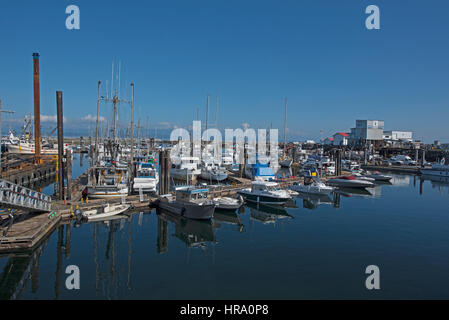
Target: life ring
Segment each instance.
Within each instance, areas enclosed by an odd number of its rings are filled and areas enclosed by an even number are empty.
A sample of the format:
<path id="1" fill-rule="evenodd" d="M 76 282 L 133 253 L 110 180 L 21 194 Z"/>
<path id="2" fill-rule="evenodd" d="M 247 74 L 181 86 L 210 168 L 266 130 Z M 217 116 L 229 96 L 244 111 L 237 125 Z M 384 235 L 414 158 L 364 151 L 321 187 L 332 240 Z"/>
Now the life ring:
<path id="1" fill-rule="evenodd" d="M 445 163 L 445 158 L 443 158 L 440 162 L 441 165 L 444 165 Z"/>

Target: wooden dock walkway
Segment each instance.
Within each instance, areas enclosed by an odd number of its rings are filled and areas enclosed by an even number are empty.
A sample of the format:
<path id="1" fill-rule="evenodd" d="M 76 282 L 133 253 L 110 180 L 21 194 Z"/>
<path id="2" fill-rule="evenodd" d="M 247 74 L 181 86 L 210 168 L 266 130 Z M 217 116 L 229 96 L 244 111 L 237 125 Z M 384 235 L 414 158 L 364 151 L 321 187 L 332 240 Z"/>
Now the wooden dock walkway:
<path id="1" fill-rule="evenodd" d="M 0 252 L 30 250 L 39 244 L 56 226 L 61 219 L 61 214 L 57 212 L 52 214 L 42 213 L 38 214 L 24 213 L 17 216 L 14 223 L 8 230 L 8 226 L 4 226 L 0 228 Z M 4 237 L 4 231 L 6 234 Z"/>

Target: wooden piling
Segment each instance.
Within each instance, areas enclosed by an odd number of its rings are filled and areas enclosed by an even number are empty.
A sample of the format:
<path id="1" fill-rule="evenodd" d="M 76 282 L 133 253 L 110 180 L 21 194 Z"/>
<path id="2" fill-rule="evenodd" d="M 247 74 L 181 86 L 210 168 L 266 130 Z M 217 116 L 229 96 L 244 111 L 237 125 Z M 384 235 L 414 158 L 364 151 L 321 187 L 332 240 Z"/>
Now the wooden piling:
<path id="1" fill-rule="evenodd" d="M 58 145 L 58 186 L 59 186 L 58 190 L 59 200 L 64 200 L 64 175 L 63 162 L 64 150 L 63 145 L 64 147 L 63 136 L 63 120 L 62 91 L 56 91 L 57 107 L 57 111 Z"/>

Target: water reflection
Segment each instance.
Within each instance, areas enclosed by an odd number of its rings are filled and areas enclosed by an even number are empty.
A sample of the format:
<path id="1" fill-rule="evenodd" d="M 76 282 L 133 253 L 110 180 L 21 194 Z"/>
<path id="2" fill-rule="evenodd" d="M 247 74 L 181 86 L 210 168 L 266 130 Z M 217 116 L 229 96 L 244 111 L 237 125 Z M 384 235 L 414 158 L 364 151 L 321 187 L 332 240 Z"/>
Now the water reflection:
<path id="1" fill-rule="evenodd" d="M 418 253 L 429 259 L 420 259 L 423 263 L 436 256 L 440 257 L 437 266 L 416 265 L 416 272 L 422 279 L 429 277 L 435 283 L 441 279 L 447 269 L 447 261 L 444 254 L 448 249 L 444 240 L 447 235 L 447 224 L 440 222 L 447 220 L 444 210 L 448 197 L 449 181 L 430 177 L 411 177 L 405 179 L 401 176 L 392 182 L 410 183 L 405 189 L 393 188 L 394 184 L 379 184 L 374 188 L 365 190 L 343 189 L 325 196 L 300 194 L 287 208 L 249 203 L 235 212 L 225 212 L 217 211 L 212 221 L 190 220 L 159 210 L 157 216 L 140 213 L 112 217 L 105 221 L 78 225 L 70 223 L 59 225 L 55 232 L 32 252 L 0 256 L 0 299 L 55 299 L 74 298 L 89 299 L 97 297 L 105 299 L 128 298 L 156 298 L 162 288 L 170 287 L 163 297 L 170 297 L 170 290 L 182 289 L 180 285 L 191 288 L 194 280 L 182 279 L 173 273 L 180 265 L 197 281 L 210 264 L 207 260 L 217 250 L 217 261 L 226 261 L 226 265 L 213 261 L 214 270 L 205 275 L 206 280 L 213 272 L 245 273 L 242 263 L 254 269 L 247 255 L 254 255 L 254 259 L 266 260 L 273 273 L 268 273 L 269 278 L 278 272 L 277 265 L 293 265 L 292 269 L 282 268 L 295 288 L 287 292 L 288 285 L 272 283 L 271 291 L 286 292 L 285 298 L 299 298 L 296 288 L 301 284 L 297 277 L 298 268 L 313 275 L 316 265 L 303 265 L 301 261 L 317 259 L 317 255 L 330 256 L 337 250 L 345 260 L 354 262 L 353 252 L 347 252 L 347 243 L 353 243 L 358 254 L 366 249 L 371 254 L 363 257 L 366 261 L 388 259 L 400 271 L 410 264 L 404 249 Z M 69 264 L 75 264 L 80 266 L 83 281 L 82 288 L 76 296 L 65 288 L 65 267 Z M 393 251 L 386 254 L 384 249 L 379 249 L 378 242 L 393 243 L 397 240 L 397 231 L 412 230 L 418 230 L 401 240 L 399 248 L 384 246 Z M 345 232 L 349 222 L 354 230 L 363 230 L 368 222 L 376 225 L 354 241 L 358 233 Z M 321 298 L 318 294 L 314 296 L 316 285 L 323 291 L 330 289 L 327 282 L 314 282 L 311 286 L 311 296 Z M 260 277 L 253 281 L 247 274 L 242 277 L 245 288 L 257 287 Z M 328 227 L 330 217 L 332 221 L 331 238 L 323 236 L 322 229 Z M 391 215 L 385 214 L 386 208 L 392 210 L 405 219 L 391 219 Z M 209 281 L 222 287 L 227 289 L 228 279 Z M 351 298 L 364 297 L 363 285 L 361 291 L 351 290 Z M 360 215 L 360 206 L 364 203 L 367 212 L 377 212 L 377 215 Z M 423 201 L 433 207 L 424 215 L 421 209 Z M 273 250 L 266 250 L 265 246 L 253 245 L 269 240 Z M 301 251 L 297 258 L 285 249 L 290 247 Z M 307 243 L 319 242 L 327 245 L 306 247 Z M 428 291 L 435 290 L 437 297 L 446 297 L 433 286 Z M 424 192 L 422 197 L 415 196 L 419 185 Z M 259 292 L 253 289 L 249 296 L 258 297 Z M 400 297 L 403 292 L 396 288 L 395 297 Z M 149 275 L 148 266 L 153 266 L 155 272 Z M 207 280 L 201 283 L 212 291 Z M 349 275 L 348 280 L 359 282 L 359 277 L 352 279 Z M 409 284 L 402 282 L 404 293 Z M 147 288 L 159 288 L 155 294 Z M 335 215 L 333 208 L 343 208 Z M 444 195 L 440 196 L 437 190 L 445 190 Z M 190 251 L 194 263 L 189 263 Z M 219 239 L 220 247 L 214 248 Z M 379 200 L 365 201 L 374 197 Z M 193 291 L 201 296 L 202 291 Z M 189 298 L 183 293 L 178 296 Z M 168 253 L 169 238 L 171 247 Z M 425 244 L 420 246 L 424 238 Z"/>
<path id="2" fill-rule="evenodd" d="M 245 205 L 250 209 L 250 214 L 251 220 L 255 220 L 260 222 L 264 224 L 275 224 L 278 220 L 283 219 L 293 219 L 293 216 L 288 213 L 285 208 L 263 204 L 249 202 Z"/>
<path id="3" fill-rule="evenodd" d="M 37 249 L 32 252 L 28 252 L 4 255 L 1 255 L 0 258 L 8 259 L 0 275 L 0 300 L 11 299 L 19 299 L 26 289 L 29 281 L 31 280 L 31 292 L 34 293 L 38 291 L 39 287 L 39 263 L 41 256 L 45 249 L 48 241 L 44 241 Z"/>
<path id="4" fill-rule="evenodd" d="M 189 247 L 206 246 L 206 243 L 216 243 L 216 240 L 214 232 L 214 222 L 211 220 L 194 220 L 175 215 L 165 210 L 157 209 L 158 219 L 168 222 L 173 222 L 175 226 L 175 231 L 174 236 L 181 240 Z M 157 247 L 159 253 L 168 251 L 167 245 L 168 243 L 167 235 L 168 237 L 168 224 L 163 224 L 158 221 L 158 246 Z M 160 247 L 159 243 L 164 244 L 166 246 Z M 159 241 L 162 237 L 163 241 Z"/>
<path id="5" fill-rule="evenodd" d="M 300 193 L 299 198 L 303 200 L 303 207 L 307 209 L 312 209 L 310 210 L 317 209 L 320 205 L 324 204 L 328 204 L 332 205 L 334 204 L 334 200 L 328 195 L 323 195 L 301 194 Z"/>
<path id="6" fill-rule="evenodd" d="M 238 213 L 232 211 L 226 210 L 215 210 L 214 215 L 214 220 L 222 223 L 229 224 L 237 226 L 237 230 L 242 233 L 244 229 L 244 226 Z"/>

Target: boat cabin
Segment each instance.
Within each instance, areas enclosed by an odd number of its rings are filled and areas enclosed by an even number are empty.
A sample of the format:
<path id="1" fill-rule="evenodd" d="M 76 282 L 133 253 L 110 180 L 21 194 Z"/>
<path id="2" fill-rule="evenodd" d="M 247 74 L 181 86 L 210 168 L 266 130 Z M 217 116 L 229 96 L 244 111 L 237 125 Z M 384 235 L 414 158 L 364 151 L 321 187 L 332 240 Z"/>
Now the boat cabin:
<path id="1" fill-rule="evenodd" d="M 251 191 L 253 192 L 272 191 L 276 191 L 280 189 L 278 183 L 274 182 L 264 181 L 253 181 L 251 185 Z"/>
<path id="2" fill-rule="evenodd" d="M 153 164 L 151 163 L 139 163 L 137 173 L 137 178 L 155 178 L 156 176 L 156 169 L 155 169 Z"/>
<path id="3" fill-rule="evenodd" d="M 181 188 L 177 190 L 176 191 L 176 200 L 178 201 L 191 202 L 200 203 L 208 199 L 208 195 L 209 189 L 205 188 L 200 189 L 198 188 L 186 187 L 188 188 Z"/>

